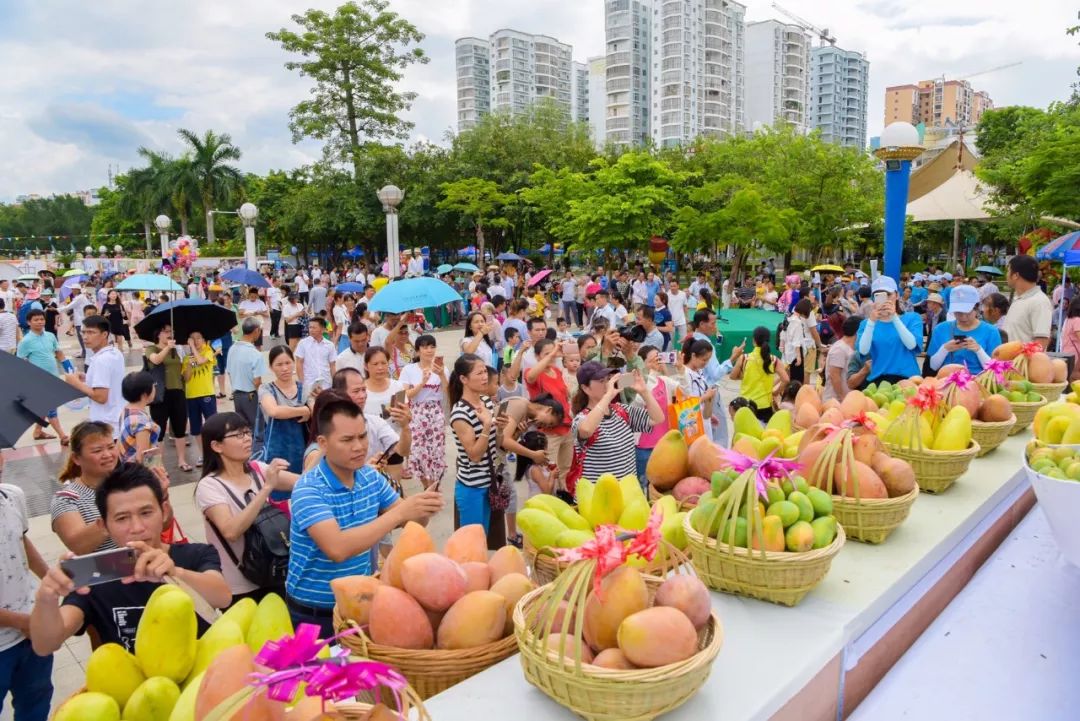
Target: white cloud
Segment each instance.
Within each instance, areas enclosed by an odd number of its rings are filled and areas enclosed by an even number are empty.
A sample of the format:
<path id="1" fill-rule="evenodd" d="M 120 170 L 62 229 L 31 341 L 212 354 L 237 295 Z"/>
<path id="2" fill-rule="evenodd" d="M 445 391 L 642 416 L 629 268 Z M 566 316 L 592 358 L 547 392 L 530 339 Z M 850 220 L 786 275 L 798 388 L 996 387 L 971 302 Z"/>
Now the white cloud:
<path id="1" fill-rule="evenodd" d="M 109 163 L 126 168 L 137 162 L 136 148 L 141 144 L 176 153 L 176 127 L 228 132 L 244 152 L 242 168 L 257 172 L 302 164 L 320 156 L 318 143 L 291 144 L 287 110 L 307 94 L 308 82 L 283 68 L 287 56 L 264 34 L 292 24 L 289 16 L 311 5 L 332 11 L 338 2 L 278 0 L 198 0 L 170 4 L 112 0 L 75 4 L 58 0 L 8 0 L 0 33 L 0 66 L 7 70 L 0 84 L 0 201 L 28 192 L 63 192 L 103 184 Z M 945 75 L 955 77 L 1022 59 L 1022 66 L 971 78 L 975 87 L 989 91 L 997 104 L 1043 105 L 1066 96 L 1080 58 L 1077 40 L 1062 33 L 1076 19 L 1074 0 L 1040 0 L 1020 6 L 1000 0 L 957 0 L 933 4 L 891 0 L 786 0 L 782 4 L 837 36 L 840 46 L 867 52 L 871 61 L 870 133 L 880 130 L 884 86 Z M 415 23 L 428 36 L 423 44 L 432 62 L 409 69 L 403 85 L 420 94 L 408 116 L 416 125 L 413 137 L 440 141 L 455 125 L 454 39 L 467 34 L 484 37 L 503 26 L 553 36 L 574 46 L 576 60 L 604 52 L 602 0 L 543 0 L 538 3 L 502 0 L 392 0 L 392 8 Z M 769 0 L 748 1 L 749 20 L 778 17 Z"/>

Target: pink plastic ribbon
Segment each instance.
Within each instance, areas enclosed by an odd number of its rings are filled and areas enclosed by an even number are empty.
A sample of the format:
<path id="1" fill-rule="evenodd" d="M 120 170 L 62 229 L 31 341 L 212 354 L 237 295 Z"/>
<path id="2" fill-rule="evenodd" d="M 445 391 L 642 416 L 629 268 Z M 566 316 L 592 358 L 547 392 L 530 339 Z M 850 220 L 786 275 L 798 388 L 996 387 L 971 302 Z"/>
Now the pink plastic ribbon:
<path id="1" fill-rule="evenodd" d="M 731 449 L 720 449 L 721 454 L 724 458 L 737 472 L 741 473 L 753 469 L 755 473 L 755 484 L 757 492 L 761 497 L 767 497 L 767 487 L 770 480 L 778 480 L 788 478 L 793 473 L 801 469 L 803 465 L 795 461 L 786 460 L 775 457 L 775 450 L 762 460 L 755 459 Z"/>
<path id="2" fill-rule="evenodd" d="M 861 426 L 872 433 L 876 432 L 877 425 L 874 421 L 870 419 L 865 411 L 861 411 L 852 418 L 845 422 L 845 426 L 849 428 L 853 428 Z"/>
<path id="3" fill-rule="evenodd" d="M 918 408 L 923 411 L 934 409 L 942 402 L 943 398 L 937 387 L 923 383 L 919 388 L 916 394 L 909 399 L 908 403 L 912 406 Z"/>
<path id="4" fill-rule="evenodd" d="M 601 525 L 596 528 L 594 538 L 576 548 L 554 550 L 556 559 L 562 562 L 574 562 L 582 560 L 595 559 L 597 563 L 597 569 L 593 578 L 595 591 L 599 594 L 601 579 L 626 561 L 628 554 L 627 546 L 618 534 L 620 529 L 613 525 Z"/>
<path id="5" fill-rule="evenodd" d="M 663 519 L 663 512 L 659 505 L 655 505 L 652 509 L 646 527 L 631 539 L 626 551 L 631 555 L 635 554 L 648 561 L 652 561 L 658 550 L 662 536 L 660 530 Z"/>
<path id="6" fill-rule="evenodd" d="M 967 390 L 976 378 L 965 368 L 956 371 L 948 375 L 943 383 L 943 387 L 954 386 L 960 390 Z"/>
<path id="7" fill-rule="evenodd" d="M 1016 369 L 1011 361 L 992 359 L 984 366 L 984 373 L 988 373 L 993 375 L 999 385 L 1004 385 L 1006 381 L 1006 374 Z"/>
<path id="8" fill-rule="evenodd" d="M 1042 345 L 1036 342 L 1027 342 L 1022 345 L 1021 350 L 1021 354 L 1030 358 L 1033 354 L 1045 351 Z"/>

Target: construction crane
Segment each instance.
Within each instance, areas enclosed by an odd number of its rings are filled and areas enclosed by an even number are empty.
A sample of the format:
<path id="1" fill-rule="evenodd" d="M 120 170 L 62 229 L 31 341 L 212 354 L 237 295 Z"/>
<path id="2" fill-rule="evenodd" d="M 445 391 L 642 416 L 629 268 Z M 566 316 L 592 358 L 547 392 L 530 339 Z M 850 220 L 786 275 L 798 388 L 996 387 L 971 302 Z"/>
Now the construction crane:
<path id="1" fill-rule="evenodd" d="M 793 13 L 780 5 L 776 3 L 772 3 L 772 8 L 795 22 L 806 30 L 817 34 L 822 42 L 826 42 L 831 45 L 835 46 L 837 39 L 829 33 L 828 28 L 820 28 Z"/>
<path id="2" fill-rule="evenodd" d="M 978 76 L 1018 66 L 1023 64 L 1023 61 L 1018 61 L 998 66 L 962 76 L 954 79 L 959 80 L 966 80 Z"/>

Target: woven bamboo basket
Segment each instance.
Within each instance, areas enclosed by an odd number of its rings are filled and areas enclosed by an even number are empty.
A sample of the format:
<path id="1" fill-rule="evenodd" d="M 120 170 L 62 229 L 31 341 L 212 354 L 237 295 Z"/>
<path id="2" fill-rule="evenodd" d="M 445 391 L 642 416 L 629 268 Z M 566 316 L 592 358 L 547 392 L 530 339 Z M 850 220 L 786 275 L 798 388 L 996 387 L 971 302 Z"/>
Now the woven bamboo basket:
<path id="1" fill-rule="evenodd" d="M 837 523 L 837 535 L 829 546 L 802 553 L 767 551 L 762 561 L 761 551 L 735 547 L 731 553 L 728 544 L 704 536 L 692 528 L 689 514 L 684 520 L 684 529 L 688 538 L 692 564 L 701 579 L 710 587 L 716 590 L 759 599 L 789 606 L 797 605 L 827 574 L 832 559 L 847 540 L 842 524 Z"/>
<path id="2" fill-rule="evenodd" d="M 1038 410 L 1047 403 L 1045 396 L 1041 401 L 1035 402 L 1010 402 L 1013 413 L 1016 419 L 1016 423 L 1010 431 L 1008 435 L 1015 435 L 1023 431 L 1031 425 Z"/>
<path id="3" fill-rule="evenodd" d="M 833 514 L 849 539 L 874 544 L 883 542 L 908 516 L 911 508 L 919 494 L 919 487 L 917 484 L 914 489 L 907 494 L 893 498 L 879 499 L 861 499 L 857 501 L 853 498 L 833 496 Z"/>
<path id="4" fill-rule="evenodd" d="M 677 708 L 694 695 L 705 682 L 722 644 L 723 636 L 720 620 L 714 612 L 705 627 L 699 632 L 697 653 L 684 661 L 655 668 L 628 670 L 612 670 L 588 664 L 578 665 L 570 650 L 565 653 L 571 660 L 561 660 L 556 653 L 536 645 L 536 634 L 527 626 L 526 619 L 530 609 L 541 601 L 546 588 L 541 587 L 524 596 L 515 607 L 513 617 L 520 658 L 526 679 L 556 702 L 589 721 L 647 721 Z M 659 577 L 645 576 L 651 597 L 662 582 Z"/>
<path id="5" fill-rule="evenodd" d="M 956 480 L 966 472 L 972 460 L 978 455 L 980 448 L 978 442 L 972 440 L 968 448 L 962 451 L 940 451 L 928 449 L 917 450 L 888 443 L 884 444 L 892 457 L 905 459 L 913 468 L 920 490 L 930 493 L 941 493 L 948 489 Z"/>
<path id="6" fill-rule="evenodd" d="M 648 498 L 650 505 L 655 503 L 666 495 L 672 495 L 669 493 L 665 493 L 658 490 L 650 483 L 648 486 Z M 694 501 L 684 501 L 680 502 L 677 502 L 680 511 L 686 511 L 691 510 L 696 507 L 697 503 Z"/>
<path id="7" fill-rule="evenodd" d="M 523 553 L 531 571 L 533 581 L 538 585 L 544 585 L 552 582 L 565 570 L 570 566 L 570 562 L 561 562 L 556 559 L 550 549 L 536 549 L 525 539 L 523 546 Z M 641 569 L 644 574 L 658 569 L 661 561 L 657 560 Z M 683 553 L 689 556 L 689 549 Z"/>
<path id="8" fill-rule="evenodd" d="M 1068 382 L 1062 382 L 1058 383 L 1045 383 L 1041 384 L 1031 383 L 1032 390 L 1045 398 L 1048 403 L 1052 403 L 1060 398 L 1063 392 L 1068 386 Z"/>
<path id="9" fill-rule="evenodd" d="M 482 671 L 512 655 L 517 651 L 513 634 L 495 642 L 474 648 L 455 650 L 413 650 L 374 644 L 362 628 L 358 632 L 340 639 L 340 644 L 359 656 L 391 665 L 406 677 L 421 699 L 426 699 Z M 358 626 L 355 622 L 342 618 L 335 606 L 333 620 L 335 631 L 339 633 Z"/>
<path id="10" fill-rule="evenodd" d="M 1008 438 L 1017 421 L 1015 414 L 1009 420 L 994 422 L 988 422 L 972 420 L 972 437 L 981 447 L 976 457 L 982 457 L 995 449 Z"/>

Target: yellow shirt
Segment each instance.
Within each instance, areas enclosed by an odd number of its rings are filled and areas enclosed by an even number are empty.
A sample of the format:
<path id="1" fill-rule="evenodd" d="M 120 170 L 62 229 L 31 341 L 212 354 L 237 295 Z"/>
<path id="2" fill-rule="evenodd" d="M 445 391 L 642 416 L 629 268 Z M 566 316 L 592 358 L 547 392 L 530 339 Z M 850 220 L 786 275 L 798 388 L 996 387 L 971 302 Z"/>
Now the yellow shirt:
<path id="1" fill-rule="evenodd" d="M 200 354 L 209 361 L 193 369 L 190 378 L 185 381 L 185 397 L 189 399 L 211 396 L 215 394 L 213 382 L 213 377 L 216 359 L 214 351 L 209 344 L 203 344 Z M 185 368 L 189 367 L 189 358 L 184 358 Z"/>
<path id="2" fill-rule="evenodd" d="M 772 403 L 772 390 L 774 383 L 777 358 L 772 356 L 771 363 L 773 373 L 765 373 L 760 348 L 755 348 L 751 353 L 747 354 L 740 387 L 740 395 L 748 399 L 759 409 L 770 408 Z"/>
<path id="3" fill-rule="evenodd" d="M 536 304 L 535 317 L 542 318 L 544 314 L 544 311 L 547 305 L 547 300 L 542 292 L 537 291 L 533 298 Z"/>

